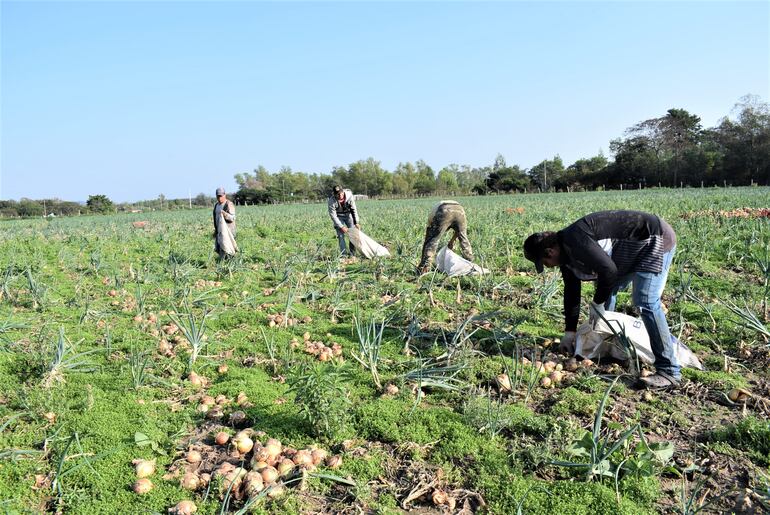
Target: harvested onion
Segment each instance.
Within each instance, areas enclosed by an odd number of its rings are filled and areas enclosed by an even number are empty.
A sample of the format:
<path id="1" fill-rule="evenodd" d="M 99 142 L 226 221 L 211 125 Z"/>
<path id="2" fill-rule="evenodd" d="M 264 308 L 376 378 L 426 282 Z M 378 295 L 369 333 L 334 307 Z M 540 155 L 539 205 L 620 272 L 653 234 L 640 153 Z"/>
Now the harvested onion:
<path id="1" fill-rule="evenodd" d="M 509 376 L 506 374 L 499 374 L 496 378 L 497 385 L 501 393 L 507 392 L 511 392 L 512 388 Z"/>
<path id="2" fill-rule="evenodd" d="M 335 456 L 331 456 L 326 459 L 326 466 L 331 469 L 336 469 L 342 466 L 342 457 L 339 455 L 333 455 Z"/>
<path id="3" fill-rule="evenodd" d="M 184 500 L 179 502 L 176 506 L 168 510 L 170 515 L 191 515 L 197 512 L 197 507 L 193 501 L 188 500 Z"/>
<path id="4" fill-rule="evenodd" d="M 240 433 L 233 439 L 233 444 L 239 452 L 243 454 L 247 453 L 252 450 L 254 444 L 253 440 L 249 437 Z"/>
<path id="5" fill-rule="evenodd" d="M 138 479 L 145 478 L 150 476 L 155 473 L 156 467 L 156 460 L 147 460 L 137 459 L 132 462 L 135 466 L 135 471 Z"/>
<path id="6" fill-rule="evenodd" d="M 186 460 L 188 463 L 195 464 L 199 463 L 202 461 L 202 457 L 200 453 L 196 450 L 190 450 L 186 455 Z"/>
<path id="7" fill-rule="evenodd" d="M 140 478 L 134 483 L 132 488 L 135 493 L 142 495 L 148 493 L 153 488 L 153 484 L 149 479 L 145 478 Z"/>
<path id="8" fill-rule="evenodd" d="M 260 473 L 264 482 L 270 484 L 268 483 L 273 483 L 278 479 L 280 475 L 278 470 L 273 467 L 268 466 L 261 470 Z"/>
<path id="9" fill-rule="evenodd" d="M 748 400 L 753 395 L 748 390 L 741 388 L 734 388 L 729 391 L 728 395 L 729 399 L 733 402 L 744 402 Z"/>
<path id="10" fill-rule="evenodd" d="M 220 445 L 224 445 L 229 441 L 230 435 L 225 432 L 221 431 L 216 434 L 214 439 L 216 444 Z"/>
<path id="11" fill-rule="evenodd" d="M 200 477 L 196 474 L 192 472 L 186 472 L 180 482 L 182 487 L 188 490 L 194 491 L 198 489 L 201 485 L 201 481 Z"/>

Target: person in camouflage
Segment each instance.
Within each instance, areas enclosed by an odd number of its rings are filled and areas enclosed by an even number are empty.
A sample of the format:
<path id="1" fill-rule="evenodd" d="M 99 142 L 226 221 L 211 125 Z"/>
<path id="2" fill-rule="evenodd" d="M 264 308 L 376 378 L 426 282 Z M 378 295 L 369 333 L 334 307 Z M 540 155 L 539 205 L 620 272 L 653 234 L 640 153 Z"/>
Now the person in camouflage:
<path id="1" fill-rule="evenodd" d="M 439 241 L 443 235 L 448 229 L 452 229 L 454 233 L 447 246 L 451 250 L 455 241 L 459 238 L 462 256 L 469 261 L 473 260 L 472 248 L 467 236 L 467 223 L 464 209 L 457 201 L 440 201 L 432 210 L 427 225 L 420 262 L 418 266 L 418 273 L 423 274 L 428 272 L 435 257 Z"/>

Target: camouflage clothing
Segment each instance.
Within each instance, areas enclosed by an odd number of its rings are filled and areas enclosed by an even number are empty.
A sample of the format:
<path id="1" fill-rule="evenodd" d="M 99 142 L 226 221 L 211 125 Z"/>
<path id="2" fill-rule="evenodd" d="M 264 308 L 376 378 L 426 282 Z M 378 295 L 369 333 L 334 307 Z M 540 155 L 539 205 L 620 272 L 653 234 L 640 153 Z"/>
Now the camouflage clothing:
<path id="1" fill-rule="evenodd" d="M 432 209 L 427 225 L 420 263 L 417 269 L 422 273 L 427 272 L 435 257 L 439 241 L 444 233 L 449 229 L 453 230 L 454 234 L 448 245 L 451 250 L 455 239 L 459 239 L 462 257 L 470 261 L 474 260 L 471 246 L 467 236 L 467 223 L 464 210 L 460 204 L 454 201 L 442 201 Z"/>

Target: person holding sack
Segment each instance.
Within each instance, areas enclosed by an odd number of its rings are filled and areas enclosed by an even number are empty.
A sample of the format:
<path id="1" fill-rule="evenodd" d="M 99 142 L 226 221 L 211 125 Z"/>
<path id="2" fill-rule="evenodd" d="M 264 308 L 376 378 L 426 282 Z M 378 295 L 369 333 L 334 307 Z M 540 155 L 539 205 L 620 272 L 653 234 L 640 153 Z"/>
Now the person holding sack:
<path id="1" fill-rule="evenodd" d="M 344 256 L 348 255 L 345 244 L 345 235 L 349 229 L 355 227 L 360 230 L 360 222 L 354 198 L 350 189 L 344 189 L 339 185 L 335 185 L 332 189 L 332 193 L 327 202 L 328 212 L 337 235 L 339 246 L 340 255 Z M 352 242 L 349 243 L 349 256 L 355 255 L 355 248 Z"/>
<path id="2" fill-rule="evenodd" d="M 462 257 L 469 261 L 473 261 L 473 254 L 471 245 L 467 236 L 467 222 L 464 209 L 458 202 L 450 200 L 444 200 L 435 205 L 430 213 L 425 234 L 421 257 L 417 270 L 419 276 L 428 272 L 435 257 L 439 241 L 447 230 L 452 229 L 454 234 L 446 247 L 451 250 L 455 241 L 459 239 Z"/>
<path id="3" fill-rule="evenodd" d="M 214 206 L 213 213 L 215 249 L 220 259 L 234 255 L 238 249 L 235 240 L 236 231 L 235 214 L 235 207 L 233 202 L 227 199 L 225 191 L 223 187 L 216 188 L 216 197 L 217 201 Z"/>
<path id="4" fill-rule="evenodd" d="M 680 368 L 661 300 L 676 247 L 676 236 L 671 226 L 657 215 L 636 211 L 603 211 L 590 214 L 558 232 L 540 232 L 532 234 L 525 240 L 523 248 L 525 257 L 534 262 L 538 273 L 542 273 L 544 267 L 559 267 L 564 281 L 564 302 L 565 332 L 561 342 L 561 351 L 574 353 L 577 326 L 580 310 L 581 281 L 596 281 L 595 293 L 589 308 L 591 324 L 602 319 L 605 310 L 614 311 L 617 293 L 632 283 L 632 300 L 641 312 L 641 318 L 648 333 L 655 360 L 656 374 L 640 379 L 643 386 L 658 388 L 678 387 L 681 377 Z"/>

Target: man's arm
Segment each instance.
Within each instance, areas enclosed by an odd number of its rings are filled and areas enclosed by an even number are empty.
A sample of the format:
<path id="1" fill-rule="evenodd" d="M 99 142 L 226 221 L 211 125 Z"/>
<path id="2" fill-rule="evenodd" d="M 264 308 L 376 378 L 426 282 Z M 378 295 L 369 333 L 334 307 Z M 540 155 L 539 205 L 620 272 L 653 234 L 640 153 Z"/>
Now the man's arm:
<path id="1" fill-rule="evenodd" d="M 565 266 L 561 266 L 560 268 L 564 284 L 564 298 L 563 302 L 565 321 L 565 331 L 576 331 L 577 325 L 579 319 L 580 309 L 581 282 L 570 269 Z"/>
<path id="2" fill-rule="evenodd" d="M 222 214 L 226 222 L 235 222 L 235 207 L 233 202 L 228 200 L 225 206 L 227 208 L 222 210 Z"/>
<path id="3" fill-rule="evenodd" d="M 568 236 L 570 238 L 569 245 L 573 259 L 583 263 L 597 275 L 597 282 L 593 301 L 598 304 L 603 304 L 609 298 L 617 280 L 617 268 L 615 264 L 606 252 L 601 248 L 597 242 L 588 236 L 584 236 L 576 238 Z"/>
<path id="4" fill-rule="evenodd" d="M 335 203 L 335 199 L 331 198 L 328 201 L 328 211 L 329 215 L 332 220 L 334 225 L 336 229 L 341 229 L 343 224 L 342 224 L 337 215 L 336 210 Z"/>

